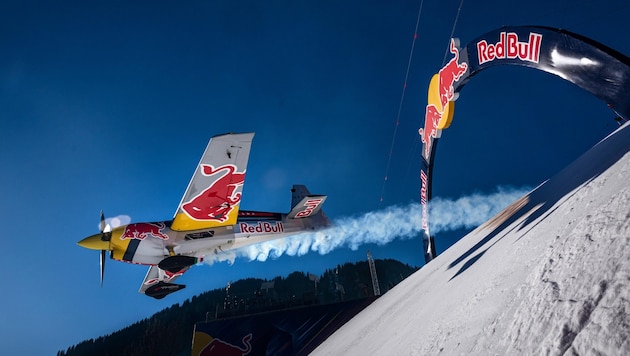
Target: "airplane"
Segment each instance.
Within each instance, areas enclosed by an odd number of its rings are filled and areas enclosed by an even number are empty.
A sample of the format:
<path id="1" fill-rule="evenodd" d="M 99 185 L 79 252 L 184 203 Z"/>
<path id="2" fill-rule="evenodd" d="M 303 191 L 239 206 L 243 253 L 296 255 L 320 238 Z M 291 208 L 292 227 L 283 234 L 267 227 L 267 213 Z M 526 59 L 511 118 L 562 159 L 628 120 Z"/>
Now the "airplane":
<path id="1" fill-rule="evenodd" d="M 291 190 L 292 194 L 291 211 L 286 213 L 240 210 L 242 192 L 251 145 L 254 133 L 217 135 L 211 138 L 196 169 L 172 220 L 167 221 L 134 223 L 113 228 L 108 225 L 101 211 L 100 233 L 92 235 L 78 242 L 81 247 L 100 251 L 100 274 L 102 287 L 106 254 L 110 253 L 110 259 L 130 263 L 150 266 L 139 292 L 159 300 L 185 287 L 185 285 L 172 283 L 192 266 L 200 262 L 209 254 L 219 254 L 238 248 L 308 231 L 318 230 L 331 226 L 330 222 L 321 208 L 327 197 L 323 195 L 312 195 L 304 185 L 294 185 Z"/>

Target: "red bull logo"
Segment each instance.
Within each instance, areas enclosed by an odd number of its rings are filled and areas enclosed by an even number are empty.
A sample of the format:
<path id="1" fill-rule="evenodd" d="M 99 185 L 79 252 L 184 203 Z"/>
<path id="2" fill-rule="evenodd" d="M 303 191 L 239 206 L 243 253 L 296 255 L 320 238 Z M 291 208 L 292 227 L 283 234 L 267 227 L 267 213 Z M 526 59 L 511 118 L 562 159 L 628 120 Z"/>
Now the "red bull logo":
<path id="1" fill-rule="evenodd" d="M 163 232 L 166 227 L 164 223 L 138 223 L 132 224 L 126 226 L 124 231 L 120 238 L 121 240 L 130 239 L 134 239 L 143 240 L 148 237 L 152 237 L 157 238 L 164 240 L 169 239 L 169 236 Z"/>
<path id="2" fill-rule="evenodd" d="M 478 62 L 480 65 L 491 61 L 503 59 L 516 59 L 538 63 L 539 61 L 542 38 L 542 34 L 530 33 L 527 42 L 519 42 L 518 34 L 513 32 L 500 32 L 500 37 L 498 42 L 494 44 L 489 44 L 486 40 L 482 40 L 477 43 Z"/>
<path id="3" fill-rule="evenodd" d="M 428 178 L 424 170 L 421 170 L 421 199 L 420 199 L 422 207 L 422 227 L 426 232 L 428 229 Z"/>
<path id="4" fill-rule="evenodd" d="M 280 233 L 284 232 L 284 227 L 282 222 L 277 222 L 273 224 L 269 222 L 259 222 L 256 224 L 251 224 L 244 222 L 240 222 L 240 229 L 242 233 L 256 234 L 269 233 Z"/>
<path id="5" fill-rule="evenodd" d="M 146 280 L 143 285 L 152 285 L 161 281 L 168 282 L 166 283 L 173 281 L 173 279 L 177 278 L 183 275 L 184 272 L 186 272 L 186 268 L 176 272 L 171 272 L 167 270 L 163 270 L 164 275 L 163 279 L 158 278 L 154 278 Z"/>
<path id="6" fill-rule="evenodd" d="M 454 56 L 439 72 L 439 96 L 443 111 L 447 103 L 454 99 L 454 91 L 453 84 L 460 79 L 463 74 L 467 71 L 468 66 L 465 62 L 460 64 L 458 63 L 459 59 L 459 50 L 455 45 L 455 40 L 451 38 L 450 51 Z"/>
<path id="7" fill-rule="evenodd" d="M 299 212 L 294 216 L 297 218 L 301 218 L 310 216 L 317 207 L 322 203 L 323 199 L 308 199 L 304 205 L 305 209 Z"/>
<path id="8" fill-rule="evenodd" d="M 251 333 L 243 337 L 241 341 L 244 347 L 240 347 L 219 339 L 214 337 L 202 350 L 199 354 L 201 356 L 210 356 L 214 355 L 223 356 L 243 356 L 247 355 L 251 352 L 252 348 L 251 343 L 252 335 Z"/>
<path id="9" fill-rule="evenodd" d="M 434 138 L 438 138 L 438 124 L 441 117 L 441 113 L 435 105 L 431 104 L 426 106 L 425 119 L 425 123 L 424 128 L 419 128 L 419 133 L 421 137 L 421 140 L 424 145 L 425 149 L 423 154 L 425 158 L 429 159 L 431 145 Z"/>
<path id="10" fill-rule="evenodd" d="M 182 207 L 185 213 L 193 219 L 200 220 L 214 220 L 220 222 L 225 222 L 234 208 L 241 202 L 241 193 L 236 190 L 243 185 L 245 176 L 245 171 L 237 173 L 235 165 L 229 164 L 215 168 L 211 165 L 201 164 L 201 173 L 206 176 L 211 176 L 223 174 L 201 193 L 189 201 L 184 203 Z"/>
<path id="11" fill-rule="evenodd" d="M 424 128 L 419 129 L 421 140 L 424 145 L 424 150 L 423 155 L 428 160 L 430 155 L 433 139 L 439 138 L 443 123 L 443 119 L 445 115 L 450 115 L 453 113 L 447 113 L 448 103 L 455 99 L 454 87 L 454 83 L 460 80 L 469 68 L 467 62 L 459 63 L 459 50 L 455 45 L 455 40 L 451 38 L 450 47 L 450 52 L 455 56 L 437 73 L 437 83 L 432 79 L 429 91 L 429 102 L 426 108 Z M 432 97 L 433 91 L 437 91 L 437 97 Z"/>

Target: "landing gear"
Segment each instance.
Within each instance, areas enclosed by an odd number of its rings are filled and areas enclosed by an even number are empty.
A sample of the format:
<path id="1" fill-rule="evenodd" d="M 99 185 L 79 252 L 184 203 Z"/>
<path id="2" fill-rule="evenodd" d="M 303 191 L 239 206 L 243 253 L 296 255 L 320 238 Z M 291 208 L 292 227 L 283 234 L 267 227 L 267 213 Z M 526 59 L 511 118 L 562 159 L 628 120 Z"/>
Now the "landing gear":
<path id="1" fill-rule="evenodd" d="M 190 256 L 184 256 L 181 255 L 177 256 L 171 256 L 164 259 L 158 264 L 158 267 L 163 270 L 170 271 L 168 272 L 175 273 L 181 271 L 182 269 L 193 265 L 197 263 L 200 259 Z"/>
<path id="2" fill-rule="evenodd" d="M 156 299 L 161 299 L 165 297 L 165 296 L 169 294 L 185 288 L 185 285 L 168 283 L 161 281 L 148 288 L 145 292 L 146 295 L 152 297 Z"/>

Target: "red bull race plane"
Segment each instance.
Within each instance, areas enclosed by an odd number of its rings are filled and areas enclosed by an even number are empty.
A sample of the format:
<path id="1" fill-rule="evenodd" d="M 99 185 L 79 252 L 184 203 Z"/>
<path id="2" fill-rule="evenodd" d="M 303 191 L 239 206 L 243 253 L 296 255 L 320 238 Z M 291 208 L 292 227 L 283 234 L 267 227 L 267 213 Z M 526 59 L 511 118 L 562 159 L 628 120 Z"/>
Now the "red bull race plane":
<path id="1" fill-rule="evenodd" d="M 185 285 L 172 283 L 192 266 L 203 260 L 204 256 L 224 253 L 229 250 L 331 226 L 321 207 L 327 196 L 311 195 L 304 185 L 293 185 L 291 209 L 289 214 L 239 210 L 248 159 L 254 133 L 218 135 L 211 139 L 177 209 L 173 220 L 130 224 L 110 229 L 101 211 L 100 233 L 88 237 L 77 243 L 82 247 L 100 251 L 101 279 L 102 284 L 106 255 L 108 251 L 111 259 L 125 262 L 150 266 L 139 292 L 158 299 L 185 287 Z"/>

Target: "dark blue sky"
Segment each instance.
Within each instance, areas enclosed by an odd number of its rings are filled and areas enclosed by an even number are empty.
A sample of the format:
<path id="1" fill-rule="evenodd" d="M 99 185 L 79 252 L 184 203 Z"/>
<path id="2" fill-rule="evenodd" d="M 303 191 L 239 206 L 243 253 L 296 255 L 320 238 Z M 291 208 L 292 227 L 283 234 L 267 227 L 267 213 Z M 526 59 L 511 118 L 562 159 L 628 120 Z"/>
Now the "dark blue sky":
<path id="1" fill-rule="evenodd" d="M 2 243 L 0 266 L 6 273 L 0 330 L 0 350 L 8 354 L 50 354 L 85 339 L 107 334 L 208 289 L 224 287 L 228 281 L 248 277 L 270 278 L 297 270 L 317 273 L 342 262 L 364 260 L 368 247 L 375 258 L 395 258 L 413 265 L 423 265 L 420 239 L 398 241 L 385 246 L 367 245 L 354 252 L 344 247 L 322 257 L 316 253 L 255 263 L 239 258 L 234 265 L 197 266 L 179 280 L 189 287 L 159 302 L 137 293 L 147 268 L 108 261 L 104 288 L 98 288 L 98 252 L 81 249 L 75 242 L 96 231 L 101 208 L 109 216 L 127 214 L 136 222 L 171 218 L 209 138 L 219 133 L 255 131 L 242 204 L 243 209 L 289 211 L 291 184 L 306 184 L 312 192 L 330 196 L 324 207 L 331 220 L 418 201 L 420 153 L 417 129 L 423 125 L 427 88 L 431 75 L 441 67 L 460 1 L 424 1 L 383 201 L 379 203 L 420 1 L 190 1 L 180 5 L 171 1 L 133 2 L 23 1 L 0 4 L 0 217 Z M 551 176 L 617 127 L 605 103 L 556 76 L 520 67 L 498 67 L 483 72 L 467 84 L 457 102 L 454 121 L 439 142 L 434 173 L 433 197 L 453 199 L 477 192 L 490 193 L 499 186 L 533 187 Z M 533 1 L 507 4 L 503 1 L 464 1 L 454 34 L 463 44 L 502 25 L 544 25 L 569 29 L 630 55 L 627 1 Z M 458 231 L 436 236 L 438 249 L 444 249 L 463 233 Z"/>

